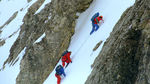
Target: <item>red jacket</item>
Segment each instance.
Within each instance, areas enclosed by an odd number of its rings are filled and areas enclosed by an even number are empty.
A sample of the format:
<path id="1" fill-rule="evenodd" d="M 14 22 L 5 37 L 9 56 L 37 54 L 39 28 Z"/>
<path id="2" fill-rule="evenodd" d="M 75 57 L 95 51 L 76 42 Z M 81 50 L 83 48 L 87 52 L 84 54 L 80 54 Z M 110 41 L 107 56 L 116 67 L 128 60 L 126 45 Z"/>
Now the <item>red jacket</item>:
<path id="1" fill-rule="evenodd" d="M 99 17 L 96 17 L 94 20 L 95 23 L 93 24 L 98 24 L 100 21 L 101 19 L 103 22 L 103 19 Z"/>
<path id="2" fill-rule="evenodd" d="M 65 66 L 65 62 L 68 63 L 72 62 L 70 58 L 71 52 L 69 52 L 62 57 L 62 62 L 63 68 Z"/>

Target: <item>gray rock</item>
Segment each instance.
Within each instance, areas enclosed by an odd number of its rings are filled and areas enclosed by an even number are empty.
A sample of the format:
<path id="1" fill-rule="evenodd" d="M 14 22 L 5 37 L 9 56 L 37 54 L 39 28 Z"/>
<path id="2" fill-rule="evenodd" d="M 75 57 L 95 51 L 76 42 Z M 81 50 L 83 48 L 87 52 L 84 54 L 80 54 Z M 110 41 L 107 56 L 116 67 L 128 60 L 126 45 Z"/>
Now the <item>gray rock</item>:
<path id="1" fill-rule="evenodd" d="M 93 49 L 93 51 L 97 50 L 97 49 L 101 44 L 103 41 L 101 40 L 100 42 L 96 44 L 96 45 Z"/>
<path id="2" fill-rule="evenodd" d="M 118 22 L 115 26 L 109 37 L 104 44 L 104 45 L 99 55 L 96 59 L 93 65 L 94 67 L 92 72 L 88 78 L 85 84 L 150 84 L 150 66 L 149 68 L 150 62 L 150 14 L 150 0 L 136 0 L 136 3 L 131 7 L 126 10 Z"/>
<path id="3" fill-rule="evenodd" d="M 0 46 L 3 46 L 5 44 L 5 40 L 1 40 L 0 38 Z"/>

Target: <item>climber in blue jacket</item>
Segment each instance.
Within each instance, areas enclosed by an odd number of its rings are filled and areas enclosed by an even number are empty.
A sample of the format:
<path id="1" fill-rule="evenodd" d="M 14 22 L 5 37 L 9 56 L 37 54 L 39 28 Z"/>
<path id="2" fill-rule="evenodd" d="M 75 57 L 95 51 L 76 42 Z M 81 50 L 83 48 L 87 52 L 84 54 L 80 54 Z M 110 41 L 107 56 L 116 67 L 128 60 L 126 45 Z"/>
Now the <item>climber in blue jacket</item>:
<path id="1" fill-rule="evenodd" d="M 58 65 L 55 70 L 56 72 L 55 77 L 56 75 L 57 80 L 57 84 L 60 84 L 61 80 L 61 76 L 62 74 L 65 78 L 66 75 L 64 71 L 64 68 L 60 65 Z"/>

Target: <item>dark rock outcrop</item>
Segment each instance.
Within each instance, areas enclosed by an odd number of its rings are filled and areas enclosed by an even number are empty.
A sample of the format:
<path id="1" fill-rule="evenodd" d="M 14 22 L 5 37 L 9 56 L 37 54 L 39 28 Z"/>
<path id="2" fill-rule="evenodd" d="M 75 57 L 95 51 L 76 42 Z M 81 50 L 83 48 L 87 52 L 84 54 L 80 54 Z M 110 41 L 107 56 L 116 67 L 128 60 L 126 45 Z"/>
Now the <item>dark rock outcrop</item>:
<path id="1" fill-rule="evenodd" d="M 97 43 L 95 47 L 94 46 L 93 51 L 94 51 L 98 50 L 96 49 L 99 48 L 99 47 L 102 43 L 103 41 L 101 39 L 101 41 Z"/>
<path id="2" fill-rule="evenodd" d="M 94 65 L 92 73 L 90 75 L 87 80 L 85 84 L 150 84 L 150 4 L 150 0 L 136 0 L 135 4 L 131 7 L 126 10 L 118 22 L 115 26 L 109 37 L 105 43 L 99 55 L 96 59 L 93 65 Z"/>
<path id="3" fill-rule="evenodd" d="M 5 44 L 5 40 L 1 40 L 0 38 L 0 46 L 4 45 Z"/>
<path id="4" fill-rule="evenodd" d="M 68 48 L 69 43 L 71 38 L 74 33 L 75 21 L 77 18 L 76 14 L 77 12 L 81 12 L 88 8 L 92 0 L 52 0 L 51 3 L 47 4 L 43 10 L 42 9 L 40 13 L 36 14 L 35 13 L 45 0 L 39 0 L 29 8 L 28 12 L 25 16 L 23 20 L 24 24 L 21 26 L 21 30 L 19 36 L 11 48 L 9 58 L 5 61 L 4 66 L 5 68 L 5 64 L 8 63 L 12 65 L 17 61 L 15 61 L 19 53 L 25 48 L 26 48 L 25 54 L 21 62 L 20 69 L 21 70 L 16 80 L 16 84 L 42 84 L 47 77 L 54 68 L 56 64 L 60 58 L 63 51 Z M 46 36 L 40 42 L 36 43 L 34 43 L 44 32 Z"/>

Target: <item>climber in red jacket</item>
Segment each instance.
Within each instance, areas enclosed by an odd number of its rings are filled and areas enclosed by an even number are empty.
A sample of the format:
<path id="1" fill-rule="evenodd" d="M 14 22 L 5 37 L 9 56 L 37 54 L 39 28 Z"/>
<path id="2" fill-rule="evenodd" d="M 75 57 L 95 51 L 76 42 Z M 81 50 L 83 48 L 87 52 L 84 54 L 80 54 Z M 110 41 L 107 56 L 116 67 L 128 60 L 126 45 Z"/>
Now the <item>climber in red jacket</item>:
<path id="1" fill-rule="evenodd" d="M 91 30 L 90 35 L 95 31 L 97 31 L 99 28 L 99 26 L 102 22 L 104 23 L 103 16 L 97 16 L 99 17 L 95 17 L 92 21 L 92 32 Z M 99 25 L 98 25 L 98 24 L 99 24 Z"/>
<path id="2" fill-rule="evenodd" d="M 71 61 L 72 64 L 72 61 L 70 57 L 71 54 L 72 53 L 66 50 L 62 55 L 62 64 L 64 68 L 65 64 L 66 63 L 67 63 L 66 68 Z"/>

